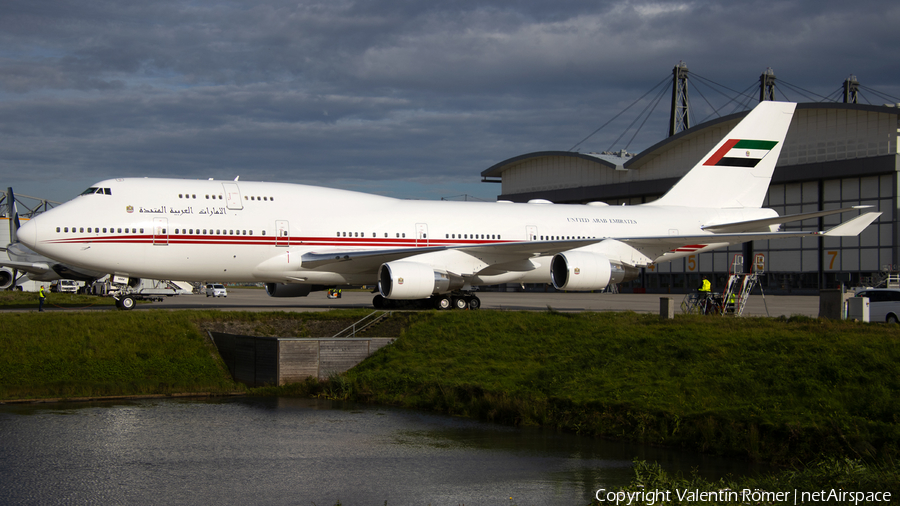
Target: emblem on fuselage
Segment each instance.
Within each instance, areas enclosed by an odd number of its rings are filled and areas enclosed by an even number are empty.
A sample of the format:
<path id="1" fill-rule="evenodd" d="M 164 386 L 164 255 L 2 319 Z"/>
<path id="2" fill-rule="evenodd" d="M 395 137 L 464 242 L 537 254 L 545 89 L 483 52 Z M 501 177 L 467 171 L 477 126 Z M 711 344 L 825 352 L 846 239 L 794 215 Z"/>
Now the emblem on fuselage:
<path id="1" fill-rule="evenodd" d="M 581 274 L 580 273 L 580 268 L 577 268 L 577 266 L 574 270 L 574 274 L 577 275 Z"/>
<path id="2" fill-rule="evenodd" d="M 399 278 L 398 279 L 398 284 L 402 285 L 404 283 L 404 279 L 401 277 Z"/>
<path id="3" fill-rule="evenodd" d="M 129 213 L 129 214 L 134 212 L 134 208 L 132 205 L 128 205 L 127 207 L 126 205 L 126 212 Z"/>

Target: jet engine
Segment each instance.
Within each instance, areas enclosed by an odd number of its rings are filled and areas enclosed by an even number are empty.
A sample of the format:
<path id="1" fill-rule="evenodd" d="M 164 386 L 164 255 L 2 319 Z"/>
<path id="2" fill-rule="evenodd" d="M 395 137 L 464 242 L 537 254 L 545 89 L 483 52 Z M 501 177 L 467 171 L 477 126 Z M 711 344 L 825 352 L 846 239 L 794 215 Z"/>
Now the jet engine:
<path id="1" fill-rule="evenodd" d="M 9 289 L 12 285 L 14 281 L 14 275 L 13 271 L 5 267 L 0 269 L 0 290 L 4 290 Z"/>
<path id="2" fill-rule="evenodd" d="M 383 263 L 379 270 L 379 290 L 382 296 L 388 299 L 400 299 L 407 300 L 427 298 L 434 294 L 448 293 L 462 288 L 465 283 L 462 277 L 441 271 L 437 271 L 425 264 L 405 261 Z"/>
<path id="3" fill-rule="evenodd" d="M 303 284 L 265 283 L 265 288 L 267 295 L 271 297 L 305 297 L 312 291 L 313 285 Z"/>
<path id="4" fill-rule="evenodd" d="M 572 291 L 587 291 L 603 289 L 611 283 L 617 283 L 634 279 L 638 276 L 639 272 L 637 268 L 629 266 L 623 266 L 611 263 L 606 257 L 593 253 L 577 251 L 569 251 L 554 255 L 551 264 L 551 277 L 553 285 L 558 289 Z"/>

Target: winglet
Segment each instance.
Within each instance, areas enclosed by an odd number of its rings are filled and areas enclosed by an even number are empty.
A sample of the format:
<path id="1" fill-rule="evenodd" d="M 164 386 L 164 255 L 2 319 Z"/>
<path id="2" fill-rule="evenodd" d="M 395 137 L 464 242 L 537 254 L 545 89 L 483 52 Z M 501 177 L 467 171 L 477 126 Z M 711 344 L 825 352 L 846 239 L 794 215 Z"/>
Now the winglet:
<path id="1" fill-rule="evenodd" d="M 882 215 L 881 211 L 863 214 L 830 229 L 820 235 L 834 237 L 844 237 L 857 236 L 869 225 Z"/>

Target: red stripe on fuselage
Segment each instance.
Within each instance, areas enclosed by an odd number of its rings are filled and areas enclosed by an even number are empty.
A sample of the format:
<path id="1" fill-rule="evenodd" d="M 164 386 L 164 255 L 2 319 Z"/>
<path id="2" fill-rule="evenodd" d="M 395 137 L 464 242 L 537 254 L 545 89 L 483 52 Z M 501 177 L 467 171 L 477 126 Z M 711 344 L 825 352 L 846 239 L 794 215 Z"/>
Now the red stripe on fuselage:
<path id="1" fill-rule="evenodd" d="M 54 244 L 163 244 L 190 245 L 235 245 L 302 246 L 352 247 L 356 248 L 375 247 L 381 248 L 400 247 L 455 246 L 501 244 L 512 241 L 492 240 L 472 240 L 397 238 L 348 238 L 249 236 L 179 235 L 156 236 L 143 234 L 145 235 L 113 236 L 95 236 L 66 238 L 47 241 Z"/>

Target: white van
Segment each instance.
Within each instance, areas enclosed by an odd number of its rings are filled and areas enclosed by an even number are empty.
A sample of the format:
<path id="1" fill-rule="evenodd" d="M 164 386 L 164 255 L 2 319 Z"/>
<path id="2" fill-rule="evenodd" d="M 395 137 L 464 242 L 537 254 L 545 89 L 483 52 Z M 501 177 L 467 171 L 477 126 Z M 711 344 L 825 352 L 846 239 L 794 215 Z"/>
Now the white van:
<path id="1" fill-rule="evenodd" d="M 857 291 L 855 297 L 867 297 L 869 300 L 869 322 L 876 322 L 900 323 L 900 289 L 884 289 L 870 288 Z"/>
<path id="2" fill-rule="evenodd" d="M 225 287 L 221 284 L 206 284 L 206 296 L 209 297 L 211 296 L 216 297 L 227 297 L 227 292 Z"/>

